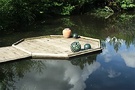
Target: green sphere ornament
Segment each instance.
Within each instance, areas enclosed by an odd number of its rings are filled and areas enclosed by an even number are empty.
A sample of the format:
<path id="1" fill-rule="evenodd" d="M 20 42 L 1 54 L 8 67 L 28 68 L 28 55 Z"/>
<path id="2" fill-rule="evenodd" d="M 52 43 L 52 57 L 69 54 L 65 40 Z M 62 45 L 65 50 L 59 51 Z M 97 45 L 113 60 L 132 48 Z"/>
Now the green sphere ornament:
<path id="1" fill-rule="evenodd" d="M 70 48 L 72 52 L 77 52 L 81 50 L 81 44 L 78 42 L 75 42 L 71 43 L 71 44 Z"/>
<path id="2" fill-rule="evenodd" d="M 73 33 L 72 36 L 74 38 L 78 38 L 80 36 L 76 33 Z"/>
<path id="3" fill-rule="evenodd" d="M 84 47 L 85 51 L 87 49 L 91 49 L 91 45 L 89 44 L 85 44 Z"/>

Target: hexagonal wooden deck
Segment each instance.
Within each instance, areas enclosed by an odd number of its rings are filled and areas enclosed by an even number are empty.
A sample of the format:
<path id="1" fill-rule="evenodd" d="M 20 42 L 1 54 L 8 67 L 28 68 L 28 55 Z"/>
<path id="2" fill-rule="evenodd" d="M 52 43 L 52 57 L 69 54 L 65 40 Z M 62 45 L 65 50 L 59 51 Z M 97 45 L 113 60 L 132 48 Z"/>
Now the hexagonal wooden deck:
<path id="1" fill-rule="evenodd" d="M 101 50 L 103 49 L 100 46 L 100 41 L 101 40 L 92 38 L 80 36 L 81 37 L 77 39 L 73 38 L 63 38 L 63 36 L 61 35 L 48 35 L 50 36 L 45 36 L 35 37 L 23 39 L 17 42 L 12 45 L 12 48 L 16 49 L 16 51 L 11 49 L 12 50 L 5 50 L 7 51 L 3 50 L 3 52 L 0 48 L 0 52 L 5 54 L 2 54 L 6 56 L 1 57 L 0 56 L 0 60 L 5 60 L 7 61 L 9 59 L 10 62 L 12 55 L 11 56 L 10 53 L 15 53 L 14 54 L 14 58 L 13 59 L 19 59 L 19 57 L 22 58 L 28 57 L 37 58 L 45 58 L 68 59 L 68 58 L 80 55 L 89 53 Z M 81 44 L 82 48 L 81 48 L 82 50 L 78 52 L 73 52 L 70 50 L 70 46 L 72 42 L 76 42 L 75 41 L 79 42 Z M 90 44 L 92 48 L 87 50 L 83 50 L 84 43 L 85 44 L 88 43 Z M 8 54 L 6 54 L 7 53 L 9 53 L 9 56 Z M 25 55 L 23 56 L 20 55 Z M 16 54 L 16 58 L 15 57 Z M 6 58 L 4 57 L 8 57 Z"/>

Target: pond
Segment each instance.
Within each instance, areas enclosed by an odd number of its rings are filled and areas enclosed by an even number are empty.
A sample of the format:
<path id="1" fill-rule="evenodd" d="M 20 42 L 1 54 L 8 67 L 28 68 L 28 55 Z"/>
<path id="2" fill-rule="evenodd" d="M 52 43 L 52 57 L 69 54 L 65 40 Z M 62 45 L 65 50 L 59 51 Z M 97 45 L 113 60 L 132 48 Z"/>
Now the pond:
<path id="1" fill-rule="evenodd" d="M 11 62 L 1 63 L 0 66 L 0 90 L 135 90 L 135 18 L 124 18 L 120 16 L 115 15 L 108 19 L 101 18 L 97 18 L 89 15 L 84 15 L 80 16 L 76 16 L 56 18 L 52 18 L 44 21 L 40 21 L 31 26 L 25 27 L 20 29 L 20 31 L 12 34 L 0 35 L 0 47 L 8 46 L 20 39 L 28 37 L 32 37 L 37 36 L 53 34 L 61 34 L 62 30 L 66 27 L 71 27 L 72 31 L 77 33 L 81 35 L 100 39 L 102 44 L 103 49 L 102 52 L 98 52 L 91 54 L 86 55 L 73 58 L 68 60 L 38 59 L 24 59 Z"/>

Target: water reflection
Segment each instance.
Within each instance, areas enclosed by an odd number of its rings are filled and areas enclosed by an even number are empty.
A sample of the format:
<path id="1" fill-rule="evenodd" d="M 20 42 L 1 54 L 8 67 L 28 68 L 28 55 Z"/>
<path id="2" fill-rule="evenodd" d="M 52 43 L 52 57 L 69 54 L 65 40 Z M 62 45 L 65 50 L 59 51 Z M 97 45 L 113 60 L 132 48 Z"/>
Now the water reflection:
<path id="1" fill-rule="evenodd" d="M 117 17 L 113 17 L 106 20 L 94 18 L 90 16 L 74 16 L 72 17 L 68 17 L 60 18 L 53 20 L 47 21 L 44 23 L 40 23 L 30 27 L 25 28 L 26 32 L 19 32 L 9 35 L 0 36 L 0 46 L 10 45 L 20 39 L 28 37 L 52 34 L 61 34 L 62 29 L 68 26 L 75 32 L 79 33 L 80 35 L 98 38 L 102 40 L 102 44 L 103 48 L 102 52 L 97 54 L 73 58 L 69 60 L 29 60 L 31 59 L 0 64 L 0 90 L 115 90 L 135 90 L 135 59 L 134 61 L 135 55 L 135 27 L 134 23 L 135 19 L 128 20 L 118 19 Z M 32 31 L 27 31 L 29 29 Z"/>
<path id="2" fill-rule="evenodd" d="M 128 67 L 132 67 L 135 68 L 135 62 L 134 57 L 135 59 L 135 53 L 134 55 L 135 51 L 135 48 L 134 43 L 129 45 L 128 47 L 127 44 L 125 40 L 116 38 L 117 37 L 109 38 L 111 37 L 107 37 L 105 41 L 101 43 L 103 43 L 102 47 L 103 45 L 104 49 L 104 50 L 102 54 L 105 55 L 105 61 L 107 62 L 111 61 L 111 59 L 113 56 L 113 54 L 119 55 L 117 54 L 121 55 L 121 59 L 122 57 L 123 59 L 125 62 L 125 63 Z M 113 52 L 114 50 L 118 53 Z M 113 47 L 111 50 L 112 45 Z M 109 52 L 110 50 L 111 52 L 112 53 Z"/>
<path id="3" fill-rule="evenodd" d="M 84 82 L 88 77 L 93 72 L 98 68 L 100 67 L 100 63 L 93 61 L 94 62 L 90 64 L 86 63 L 82 63 L 85 64 L 85 67 L 82 69 L 81 70 L 79 66 L 76 66 L 72 65 L 72 62 L 67 60 L 42 60 L 42 62 L 46 67 L 47 68 L 42 71 L 42 74 L 38 74 L 36 71 L 32 71 L 29 73 L 25 75 L 26 76 L 15 85 L 20 88 L 21 88 L 20 90 L 23 88 L 31 90 L 44 90 L 42 89 L 51 90 L 82 90 L 87 87 L 86 86 Z M 77 57 L 76 59 L 78 59 Z M 36 59 L 35 61 L 37 61 Z M 40 59 L 39 61 L 41 61 Z M 75 58 L 74 59 L 75 61 Z"/>
<path id="4" fill-rule="evenodd" d="M 89 76 L 89 78 L 85 81 L 87 88 L 84 89 L 87 90 L 115 90 L 113 89 L 122 90 L 134 90 L 135 88 L 135 76 L 134 78 L 135 72 L 135 64 L 134 60 L 135 56 L 135 48 L 134 44 L 131 44 L 127 47 L 126 41 L 122 39 L 118 39 L 117 37 L 107 37 L 103 44 L 104 45 L 104 49 L 103 49 L 102 53 L 97 56 L 96 62 L 99 62 L 100 64 L 100 68 L 99 68 Z M 116 50 L 116 45 L 117 47 L 117 49 Z M 115 44 L 119 44 L 117 45 Z"/>
<path id="5" fill-rule="evenodd" d="M 109 78 L 113 78 L 117 77 L 121 75 L 121 72 L 117 72 L 111 69 L 109 69 L 108 72 L 108 76 Z"/>
<path id="6" fill-rule="evenodd" d="M 119 51 L 119 54 L 121 55 L 121 59 L 122 57 L 125 62 L 126 66 L 130 67 L 135 68 L 135 58 L 134 60 L 135 56 L 135 48 L 134 44 L 129 44 L 131 45 L 127 48 L 128 47 L 122 47 L 121 51 Z M 126 44 L 125 42 L 124 44 Z"/>
<path id="7" fill-rule="evenodd" d="M 81 56 L 70 59 L 70 60 L 73 65 L 80 66 L 81 70 L 82 69 L 84 68 L 86 64 L 90 64 L 89 65 L 95 61 L 96 59 L 97 54 L 101 52 L 96 52 L 96 54 L 86 55 Z"/>
<path id="8" fill-rule="evenodd" d="M 124 53 L 125 52 L 121 53 L 120 52 L 121 56 L 125 62 L 126 66 L 130 67 L 135 68 L 135 51 L 131 52 L 126 52 Z"/>
<path id="9" fill-rule="evenodd" d="M 13 90 L 11 89 L 18 90 L 84 90 L 82 89 L 86 88 L 85 81 L 89 76 L 91 74 L 95 71 L 100 67 L 100 63 L 95 61 L 96 54 L 91 59 L 91 55 L 83 57 L 80 61 L 78 58 L 74 58 L 70 60 L 39 60 L 35 59 L 17 62 L 11 63 L 5 63 L 0 66 L 1 68 L 0 72 L 3 77 L 2 76 L 0 80 L 1 82 L 1 90 L 8 90 L 6 89 Z M 74 65 L 71 63 L 75 60 L 79 60 L 77 64 L 75 65 Z M 83 68 L 81 67 L 82 65 L 83 67 Z"/>
<path id="10" fill-rule="evenodd" d="M 35 61 L 27 60 L 22 60 L 24 61 L 16 62 L 12 62 L 4 63 L 0 64 L 0 90 L 16 90 L 16 86 L 14 84 L 16 83 L 25 76 L 25 74 L 31 71 L 32 70 L 36 70 L 39 74 L 43 68 L 43 66 L 41 62 L 36 62 L 35 64 Z M 36 67 L 38 68 L 33 68 Z"/>

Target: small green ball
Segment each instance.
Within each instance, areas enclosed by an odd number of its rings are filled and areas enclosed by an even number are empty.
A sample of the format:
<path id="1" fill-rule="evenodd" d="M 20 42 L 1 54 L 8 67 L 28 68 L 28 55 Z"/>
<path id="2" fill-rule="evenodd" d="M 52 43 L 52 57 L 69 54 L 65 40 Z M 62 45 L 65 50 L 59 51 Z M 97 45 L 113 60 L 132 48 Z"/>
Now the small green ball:
<path id="1" fill-rule="evenodd" d="M 74 38 L 78 38 L 80 36 L 76 33 L 73 33 L 72 37 Z"/>
<path id="2" fill-rule="evenodd" d="M 91 49 L 91 45 L 89 44 L 85 44 L 84 47 L 85 51 L 87 49 Z"/>

